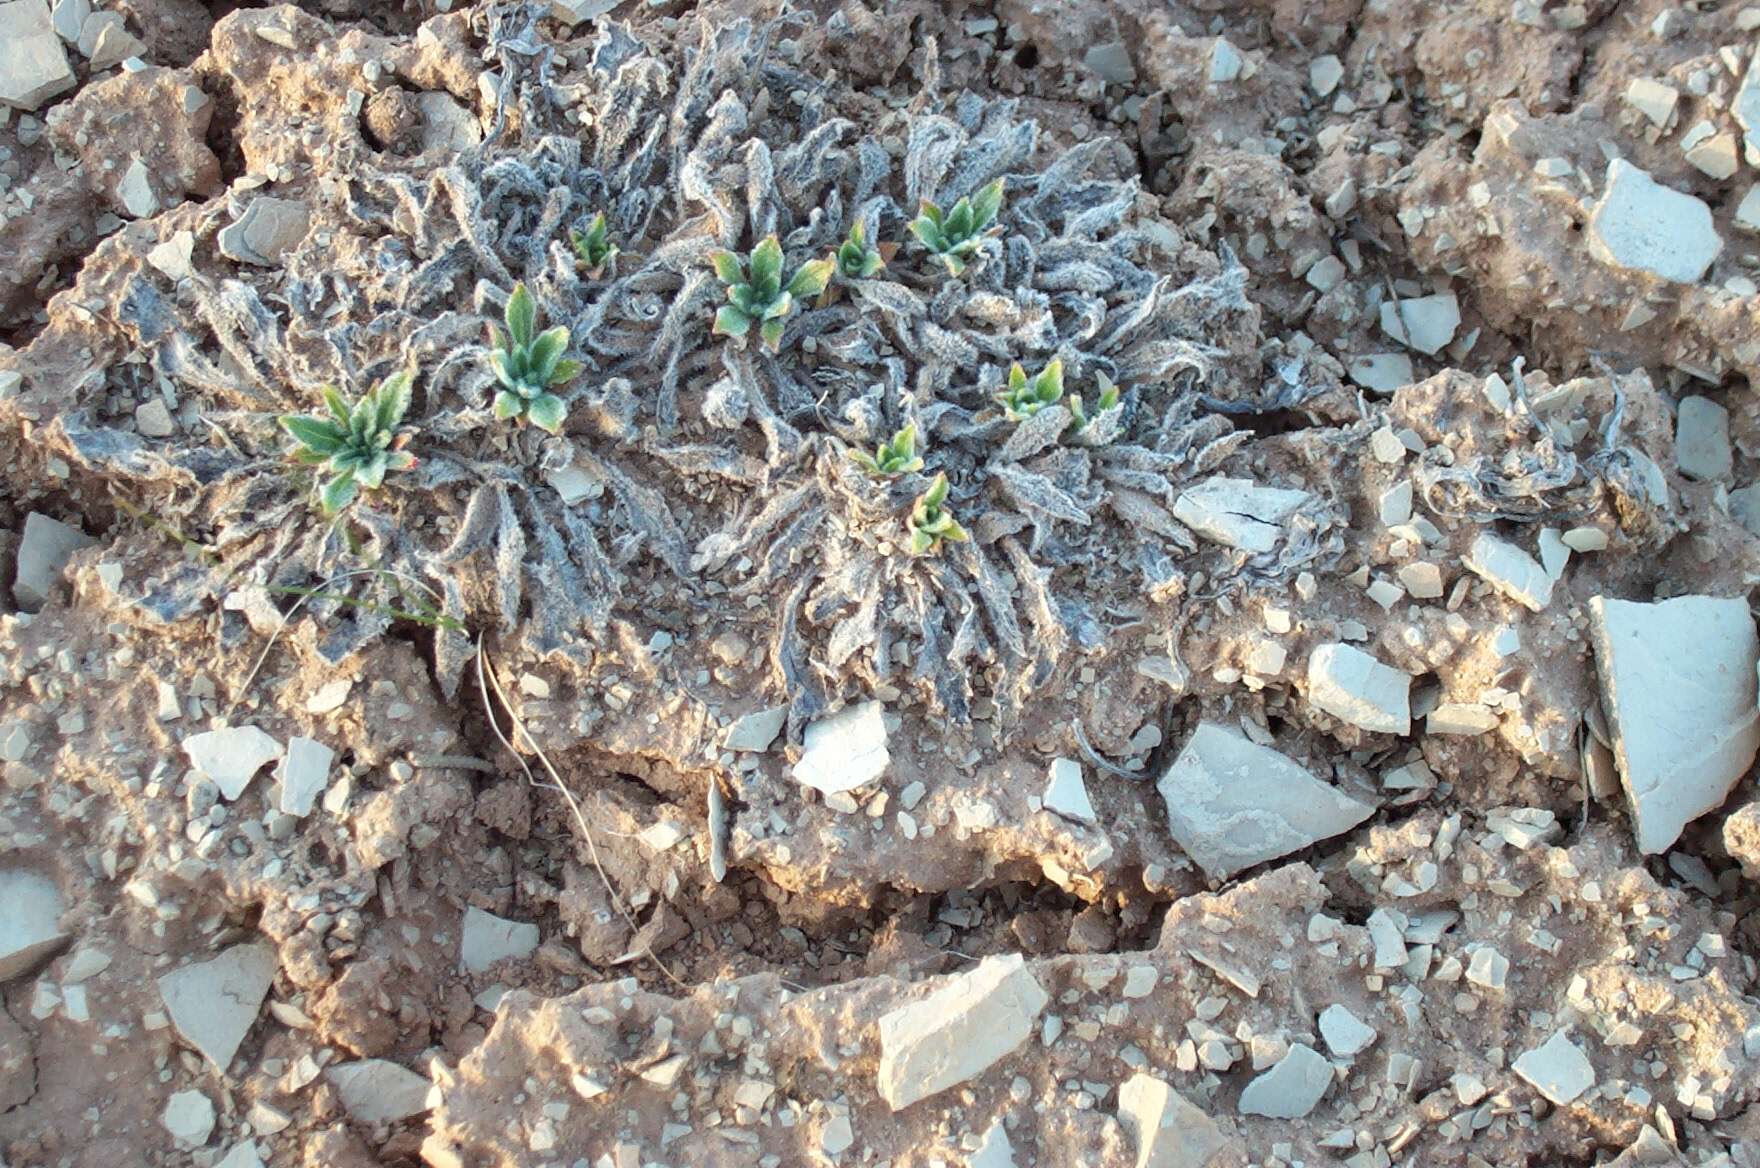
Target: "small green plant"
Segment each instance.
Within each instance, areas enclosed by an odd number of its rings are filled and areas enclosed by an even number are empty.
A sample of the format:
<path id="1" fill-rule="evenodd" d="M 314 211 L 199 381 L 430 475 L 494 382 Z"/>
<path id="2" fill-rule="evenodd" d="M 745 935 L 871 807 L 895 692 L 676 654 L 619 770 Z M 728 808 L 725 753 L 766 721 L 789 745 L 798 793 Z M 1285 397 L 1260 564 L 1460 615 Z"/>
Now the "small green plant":
<path id="1" fill-rule="evenodd" d="M 925 199 L 920 205 L 918 217 L 909 224 L 909 228 L 929 252 L 940 259 L 952 276 L 963 274 L 968 258 L 977 252 L 984 238 L 1000 229 L 993 226 L 1003 200 L 1003 181 L 999 178 L 980 190 L 975 197 L 961 197 L 946 214 L 933 202 Z"/>
<path id="2" fill-rule="evenodd" d="M 835 254 L 837 273 L 846 279 L 861 279 L 873 276 L 884 267 L 886 262 L 880 251 L 868 244 L 865 224 L 858 219 L 851 226 L 846 241 L 839 245 Z"/>
<path id="3" fill-rule="evenodd" d="M 965 542 L 969 536 L 945 506 L 949 485 L 945 473 L 939 473 L 924 494 L 914 502 L 909 520 L 911 553 L 921 555 L 938 550 L 944 542 Z"/>
<path id="4" fill-rule="evenodd" d="M 387 472 L 411 469 L 417 459 L 404 449 L 412 434 L 398 429 L 410 404 L 414 369 L 405 369 L 384 379 L 351 406 L 332 385 L 321 389 L 330 416 L 282 415 L 278 422 L 295 440 L 294 458 L 303 464 L 327 467 L 328 476 L 319 487 L 319 498 L 325 514 L 336 514 L 354 501 L 361 490 L 379 488 Z"/>
<path id="5" fill-rule="evenodd" d="M 516 286 L 505 308 L 506 335 L 491 324 L 490 365 L 503 388 L 496 394 L 492 408 L 497 419 L 521 418 L 553 434 L 559 432 L 566 415 L 566 405 L 551 389 L 573 379 L 581 370 L 580 362 L 563 358 L 569 339 L 569 331 L 560 325 L 535 335 L 537 312 L 536 303 L 523 282 Z"/>
<path id="6" fill-rule="evenodd" d="M 1085 431 L 1091 423 L 1107 412 L 1120 407 L 1120 390 L 1104 372 L 1098 372 L 1098 378 L 1100 391 L 1094 415 L 1090 417 L 1087 413 L 1082 395 L 1071 392 L 1066 399 L 1066 404 L 1074 419 L 1071 429 L 1074 434 L 1078 435 Z"/>
<path id="7" fill-rule="evenodd" d="M 729 302 L 717 311 L 712 334 L 743 338 L 756 322 L 763 342 L 774 352 L 779 350 L 787 316 L 797 300 L 817 296 L 826 289 L 835 269 L 835 260 L 829 257 L 804 263 L 784 286 L 782 279 L 783 252 L 777 236 L 771 234 L 752 250 L 746 267 L 732 251 L 718 251 L 710 258 L 717 276 L 726 287 Z"/>
<path id="8" fill-rule="evenodd" d="M 593 219 L 585 232 L 576 229 L 570 233 L 570 241 L 577 257 L 577 265 L 581 273 L 591 278 L 597 278 L 617 255 L 620 249 L 610 240 L 606 215 L 601 211 Z"/>
<path id="9" fill-rule="evenodd" d="M 1030 378 L 1018 362 L 1011 365 L 1007 388 L 995 394 L 995 398 L 1010 419 L 1017 422 L 1033 416 L 1046 407 L 1057 403 L 1064 398 L 1063 369 L 1061 358 L 1055 358 L 1036 375 Z"/>
<path id="10" fill-rule="evenodd" d="M 923 467 L 924 461 L 919 452 L 916 424 L 910 423 L 899 430 L 888 440 L 880 444 L 872 455 L 863 451 L 851 450 L 847 453 L 853 461 L 871 476 L 887 477 L 916 472 Z"/>

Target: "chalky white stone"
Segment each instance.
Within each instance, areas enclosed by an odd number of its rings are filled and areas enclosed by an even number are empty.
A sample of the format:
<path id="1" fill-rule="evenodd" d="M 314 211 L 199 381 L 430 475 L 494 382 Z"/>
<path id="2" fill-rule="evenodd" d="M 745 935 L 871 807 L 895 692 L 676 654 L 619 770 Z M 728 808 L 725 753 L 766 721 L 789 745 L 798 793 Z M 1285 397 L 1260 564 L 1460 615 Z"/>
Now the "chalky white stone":
<path id="1" fill-rule="evenodd" d="M 930 996 L 886 1013 L 878 1022 L 881 1050 L 878 1075 L 878 1091 L 894 1112 L 965 1081 L 1013 1053 L 1025 1042 L 1050 998 L 1019 954 L 987 956 L 971 971 L 946 978 Z"/>
<path id="2" fill-rule="evenodd" d="M 880 778 L 890 764 L 883 702 L 869 701 L 849 707 L 809 725 L 803 735 L 803 755 L 793 768 L 794 779 L 827 795 L 852 791 Z"/>
<path id="3" fill-rule="evenodd" d="M 1605 190 L 1591 212 L 1587 234 L 1590 253 L 1603 263 L 1646 272 L 1671 282 L 1698 283 L 1722 249 L 1722 241 L 1714 228 L 1710 208 L 1697 198 L 1655 182 L 1647 172 L 1619 158 L 1608 167 Z"/>
<path id="4" fill-rule="evenodd" d="M 1307 677 L 1309 702 L 1324 712 L 1366 730 L 1404 735 L 1410 731 L 1410 676 L 1349 645 L 1335 642 L 1317 646 L 1310 654 Z"/>

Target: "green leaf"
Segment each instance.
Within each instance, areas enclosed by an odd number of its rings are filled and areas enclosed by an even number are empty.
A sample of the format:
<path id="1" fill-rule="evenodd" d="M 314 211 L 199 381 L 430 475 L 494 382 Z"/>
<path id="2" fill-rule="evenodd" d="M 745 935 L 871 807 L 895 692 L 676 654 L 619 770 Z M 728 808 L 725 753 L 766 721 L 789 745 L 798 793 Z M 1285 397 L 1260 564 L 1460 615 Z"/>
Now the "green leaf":
<path id="1" fill-rule="evenodd" d="M 524 346 L 531 341 L 536 323 L 536 302 L 522 281 L 517 284 L 506 306 L 505 319 L 510 337 L 516 345 Z"/>
<path id="2" fill-rule="evenodd" d="M 381 486 L 389 463 L 387 452 L 380 451 L 375 454 L 354 472 L 355 481 L 362 487 L 368 489 L 375 489 Z"/>
<path id="3" fill-rule="evenodd" d="M 939 229 L 944 223 L 943 213 L 937 204 L 925 199 L 920 202 L 918 215 L 920 219 L 925 219 Z"/>
<path id="4" fill-rule="evenodd" d="M 924 554 L 933 548 L 936 544 L 935 537 L 920 529 L 913 529 L 911 533 L 910 549 L 913 554 L 920 555 Z"/>
<path id="5" fill-rule="evenodd" d="M 966 264 L 956 253 L 950 251 L 943 253 L 939 257 L 950 274 L 956 277 L 962 275 L 966 268 Z"/>
<path id="6" fill-rule="evenodd" d="M 773 353 L 779 351 L 781 341 L 786 325 L 786 320 L 780 317 L 764 321 L 760 327 L 760 332 L 764 342 Z"/>
<path id="7" fill-rule="evenodd" d="M 302 446 L 312 453 L 326 458 L 340 451 L 346 442 L 347 434 L 338 426 L 321 418 L 299 415 L 285 415 L 278 419 L 283 428 Z"/>
<path id="8" fill-rule="evenodd" d="M 944 529 L 937 534 L 943 540 L 954 542 L 965 542 L 969 539 L 968 534 L 960 524 L 949 517 Z"/>
<path id="9" fill-rule="evenodd" d="M 950 240 L 956 243 L 970 238 L 974 232 L 974 213 L 969 199 L 961 198 L 949 213 L 944 224 L 944 234 Z"/>
<path id="10" fill-rule="evenodd" d="M 792 293 L 784 291 L 776 296 L 761 314 L 761 319 L 767 320 L 778 319 L 787 315 L 792 309 L 794 305 L 794 299 Z"/>
<path id="11" fill-rule="evenodd" d="M 1004 182 L 1002 178 L 998 178 L 983 188 L 974 196 L 971 205 L 974 216 L 974 230 L 981 231 L 989 227 L 999 212 L 1003 200 Z"/>
<path id="12" fill-rule="evenodd" d="M 862 263 L 858 275 L 863 278 L 871 277 L 886 266 L 884 259 L 878 251 L 869 251 Z"/>
<path id="13" fill-rule="evenodd" d="M 881 467 L 878 461 L 872 456 L 862 451 L 848 448 L 845 453 L 851 460 L 869 474 L 881 474 Z"/>
<path id="14" fill-rule="evenodd" d="M 732 251 L 720 250 L 711 255 L 711 263 L 718 278 L 729 287 L 745 283 L 744 274 L 738 258 Z"/>
<path id="15" fill-rule="evenodd" d="M 517 417 L 524 413 L 526 407 L 524 399 L 513 393 L 503 390 L 496 394 L 493 405 L 493 413 L 496 418 L 504 420 Z"/>
<path id="16" fill-rule="evenodd" d="M 938 254 L 944 251 L 946 246 L 943 234 L 938 223 L 930 220 L 926 217 L 920 217 L 909 222 L 909 229 L 930 252 Z"/>
<path id="17" fill-rule="evenodd" d="M 527 417 L 530 422 L 542 429 L 553 434 L 560 432 L 566 415 L 566 407 L 561 398 L 554 394 L 544 392 L 530 402 Z"/>
<path id="18" fill-rule="evenodd" d="M 352 408 L 349 427 L 351 441 L 364 447 L 368 444 L 370 437 L 374 430 L 376 421 L 376 407 L 371 393 L 356 402 Z"/>
<path id="19" fill-rule="evenodd" d="M 377 405 L 376 427 L 381 431 L 393 431 L 402 422 L 412 400 L 413 368 L 405 368 L 383 380 L 376 389 Z"/>
<path id="20" fill-rule="evenodd" d="M 848 235 L 848 240 L 859 250 L 866 250 L 866 230 L 864 222 L 858 219 L 851 225 Z"/>
<path id="21" fill-rule="evenodd" d="M 754 296 L 763 301 L 773 299 L 781 289 L 781 278 L 783 254 L 779 240 L 774 234 L 765 238 L 752 251 L 749 265 Z"/>
<path id="22" fill-rule="evenodd" d="M 350 407 L 337 389 L 331 385 L 326 385 L 321 388 L 321 392 L 327 407 L 336 421 L 346 428 L 350 420 Z"/>
<path id="23" fill-rule="evenodd" d="M 716 315 L 711 335 L 744 337 L 752 324 L 752 318 L 732 304 L 721 306 Z"/>
<path id="24" fill-rule="evenodd" d="M 393 450 L 385 452 L 389 471 L 406 471 L 413 468 L 418 462 L 416 456 L 405 450 Z"/>
<path id="25" fill-rule="evenodd" d="M 552 385 L 562 385 L 574 379 L 581 371 L 583 367 L 582 362 L 571 359 L 563 359 L 557 363 L 549 382 Z"/>
<path id="26" fill-rule="evenodd" d="M 1063 396 L 1063 364 L 1060 357 L 1053 359 L 1038 376 L 1038 392 L 1041 399 L 1047 403 L 1054 402 Z"/>
<path id="27" fill-rule="evenodd" d="M 824 290 L 835 273 L 835 261 L 829 257 L 804 263 L 788 284 L 787 292 L 796 297 L 805 298 L 816 296 Z"/>
<path id="28" fill-rule="evenodd" d="M 933 511 L 941 506 L 946 500 L 950 487 L 946 474 L 940 472 L 921 498 L 920 503 L 929 511 Z"/>
<path id="29" fill-rule="evenodd" d="M 327 481 L 320 490 L 320 500 L 325 514 L 335 514 L 353 502 L 359 492 L 353 469 L 338 473 Z"/>
<path id="30" fill-rule="evenodd" d="M 558 326 L 547 330 L 533 341 L 528 357 L 533 381 L 547 386 L 567 347 L 570 334 L 566 328 Z"/>

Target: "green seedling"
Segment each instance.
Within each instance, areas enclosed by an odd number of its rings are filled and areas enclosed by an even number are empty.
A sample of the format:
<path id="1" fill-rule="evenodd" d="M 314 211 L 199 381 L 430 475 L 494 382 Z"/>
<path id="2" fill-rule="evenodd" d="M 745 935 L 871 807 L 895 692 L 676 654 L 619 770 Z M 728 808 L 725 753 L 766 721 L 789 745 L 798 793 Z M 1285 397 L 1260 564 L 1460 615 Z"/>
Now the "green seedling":
<path id="1" fill-rule="evenodd" d="M 560 325 L 535 335 L 538 308 L 523 282 L 516 286 L 505 309 L 506 335 L 491 324 L 490 365 L 503 388 L 495 396 L 493 410 L 497 419 L 521 418 L 552 434 L 559 432 L 566 415 L 566 405 L 551 389 L 567 382 L 580 373 L 581 363 L 563 357 L 569 341 L 569 331 Z"/>
<path id="2" fill-rule="evenodd" d="M 945 472 L 937 475 L 926 492 L 914 502 L 909 520 L 911 553 L 919 555 L 937 551 L 944 542 L 965 542 L 969 536 L 945 506 L 949 485 Z"/>
<path id="3" fill-rule="evenodd" d="M 292 456 L 303 464 L 327 467 L 327 477 L 318 490 L 324 513 L 333 515 L 353 503 L 360 491 L 380 488 L 387 472 L 407 470 L 415 465 L 416 458 L 404 449 L 412 434 L 398 429 L 410 404 L 414 369 L 405 369 L 386 378 L 351 406 L 332 385 L 321 388 L 330 416 L 282 415 L 278 421 L 297 443 Z"/>
<path id="4" fill-rule="evenodd" d="M 1080 434 L 1087 429 L 1091 422 L 1107 412 L 1120 407 L 1120 390 L 1104 372 L 1098 372 L 1098 378 L 1100 390 L 1095 413 L 1091 417 L 1087 414 L 1084 401 L 1081 395 L 1072 392 L 1064 400 L 1074 419 L 1071 429 L 1073 434 Z"/>
<path id="5" fill-rule="evenodd" d="M 862 451 L 848 450 L 849 457 L 868 474 L 875 477 L 887 477 L 916 472 L 923 467 L 924 461 L 919 452 L 916 424 L 912 423 L 903 427 L 888 440 L 880 444 L 872 455 Z"/>
<path id="6" fill-rule="evenodd" d="M 1033 416 L 1046 407 L 1058 403 L 1064 396 L 1062 361 L 1055 357 L 1041 372 L 1030 378 L 1018 362 L 1011 365 L 1007 388 L 995 394 L 995 399 L 1003 408 L 1010 420 L 1021 421 Z"/>
<path id="7" fill-rule="evenodd" d="M 576 229 L 570 233 L 570 241 L 577 257 L 577 265 L 580 272 L 590 278 L 597 278 L 620 251 L 609 237 L 606 215 L 601 211 L 593 219 L 585 232 Z"/>
<path id="8" fill-rule="evenodd" d="M 908 227 L 929 252 L 940 259 L 952 276 L 963 274 L 968 259 L 977 252 L 984 238 L 1000 229 L 994 225 L 1003 200 L 1003 181 L 999 178 L 980 190 L 975 197 L 961 197 L 946 214 L 933 202 L 925 199 L 920 206 L 918 216 Z"/>
<path id="9" fill-rule="evenodd" d="M 717 311 L 712 334 L 744 338 L 755 322 L 763 341 L 773 352 L 779 350 L 787 315 L 792 311 L 797 300 L 817 296 L 826 289 L 835 269 L 836 260 L 830 257 L 804 263 L 784 286 L 782 279 L 783 252 L 777 236 L 771 234 L 751 251 L 748 265 L 744 266 L 733 252 L 717 251 L 710 258 L 717 276 L 726 287 L 728 303 Z"/>
<path id="10" fill-rule="evenodd" d="M 851 225 L 847 239 L 837 249 L 835 254 L 837 273 L 843 277 L 851 280 L 871 277 L 885 267 L 886 261 L 881 252 L 869 244 L 864 223 L 858 220 Z"/>

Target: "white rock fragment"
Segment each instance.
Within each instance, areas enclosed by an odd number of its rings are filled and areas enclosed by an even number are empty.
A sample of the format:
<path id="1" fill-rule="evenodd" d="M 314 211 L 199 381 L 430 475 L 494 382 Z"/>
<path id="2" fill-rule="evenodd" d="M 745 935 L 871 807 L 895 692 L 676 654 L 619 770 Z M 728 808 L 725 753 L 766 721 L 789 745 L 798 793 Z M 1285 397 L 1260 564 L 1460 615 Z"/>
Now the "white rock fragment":
<path id="1" fill-rule="evenodd" d="M 1242 1092 L 1238 1107 L 1242 1114 L 1287 1119 L 1304 1118 L 1319 1103 L 1333 1082 L 1332 1064 L 1310 1046 L 1296 1042 L 1278 1063 L 1252 1080 Z"/>
<path id="2" fill-rule="evenodd" d="M 797 782 L 827 794 L 852 791 L 880 778 L 891 762 L 882 701 L 869 701 L 849 707 L 809 725 L 803 734 L 803 754 L 792 770 Z"/>
<path id="3" fill-rule="evenodd" d="M 353 685 L 352 679 L 345 677 L 333 679 L 322 685 L 306 699 L 305 708 L 308 713 L 316 715 L 327 714 L 341 708 L 347 701 Z"/>
<path id="4" fill-rule="evenodd" d="M 1760 167 L 1760 68 L 1756 68 L 1756 62 L 1760 62 L 1760 47 L 1757 47 L 1750 59 L 1741 84 L 1732 102 L 1732 111 L 1738 123 L 1746 134 L 1745 153 L 1749 165 Z"/>
<path id="5" fill-rule="evenodd" d="M 53 0 L 51 7 L 51 22 L 57 34 L 67 44 L 78 45 L 84 22 L 92 15 L 93 9 L 90 0 Z"/>
<path id="6" fill-rule="evenodd" d="M 134 218 L 147 218 L 159 212 L 161 204 L 153 186 L 151 172 L 142 160 L 136 156 L 131 162 L 117 188 L 118 194 L 127 213 Z"/>
<path id="7" fill-rule="evenodd" d="M 161 1114 L 161 1123 L 179 1144 L 188 1147 L 199 1147 L 207 1143 L 216 1124 L 216 1112 L 213 1104 L 204 1093 L 196 1090 L 185 1090 L 172 1094 Z"/>
<path id="8" fill-rule="evenodd" d="M 1019 954 L 987 956 L 972 970 L 945 979 L 930 996 L 886 1013 L 878 1022 L 881 1051 L 878 1074 L 878 1091 L 894 1112 L 973 1077 L 1012 1053 L 1025 1042 L 1049 997 Z"/>
<path id="9" fill-rule="evenodd" d="M 1524 550 L 1483 530 L 1478 534 L 1462 562 L 1468 569 L 1487 581 L 1499 592 L 1534 612 L 1542 612 L 1551 601 L 1554 580 L 1536 559 Z"/>
<path id="10" fill-rule="evenodd" d="M 1139 1071 L 1119 1086 L 1117 1119 L 1136 1147 L 1135 1168 L 1206 1168 L 1229 1143 L 1228 1137 L 1210 1116 L 1161 1079 Z"/>
<path id="11" fill-rule="evenodd" d="M 60 892 L 54 881 L 38 873 L 22 869 L 0 870 L 0 941 L 0 984 L 31 972 L 61 948 L 69 939 L 59 925 L 65 906 Z"/>
<path id="12" fill-rule="evenodd" d="M 608 14 L 624 0 L 550 0 L 550 15 L 555 19 L 571 26 Z"/>
<path id="13" fill-rule="evenodd" d="M 1499 714 L 1481 703 L 1441 703 L 1425 718 L 1425 729 L 1429 734 L 1468 736 L 1479 735 L 1495 730 L 1500 724 Z"/>
<path id="14" fill-rule="evenodd" d="M 1251 480 L 1216 475 L 1188 488 L 1179 495 L 1174 506 L 1174 516 L 1199 534 L 1215 542 L 1255 553 L 1271 552 L 1283 533 L 1282 522 L 1312 497 L 1309 492 L 1261 486 Z"/>
<path id="15" fill-rule="evenodd" d="M 255 1140 L 247 1140 L 236 1145 L 216 1164 L 214 1168 L 264 1168 L 264 1163 Z"/>
<path id="16" fill-rule="evenodd" d="M 723 742 L 725 748 L 732 751 L 758 753 L 767 752 L 786 723 L 788 710 L 786 704 L 745 714 L 728 727 Z"/>
<path id="17" fill-rule="evenodd" d="M 33 111 L 50 99 L 74 87 L 78 82 L 44 0 L 13 0 L 0 4 L 0 104 L 24 111 Z"/>
<path id="18" fill-rule="evenodd" d="M 136 427 L 139 433 L 146 437 L 160 438 L 169 437 L 177 433 L 179 427 L 162 398 L 155 397 L 137 407 L 135 414 Z"/>
<path id="19" fill-rule="evenodd" d="M 1505 988 L 1510 962 L 1499 951 L 1488 945 L 1482 945 L 1473 952 L 1468 964 L 1465 975 L 1468 981 L 1484 988 L 1501 992 Z"/>
<path id="20" fill-rule="evenodd" d="M 457 100 L 444 92 L 426 91 L 417 95 L 416 102 L 424 120 L 419 134 L 418 147 L 422 153 L 433 151 L 457 152 L 470 149 L 478 145 L 482 138 L 482 128 L 476 117 Z"/>
<path id="21" fill-rule="evenodd" d="M 1760 722 L 1756 710 L 1756 664 L 1760 657 L 1760 642 L 1745 599 L 1686 596 L 1649 604 L 1595 597 L 1590 602 L 1592 640 L 1618 769 L 1630 803 L 1638 848 L 1651 855 L 1671 847 L 1687 823 L 1720 806 L 1735 783 L 1746 773 L 1760 747 Z"/>
<path id="22" fill-rule="evenodd" d="M 1722 180 L 1732 177 L 1740 166 L 1736 135 L 1727 132 L 1706 138 L 1685 149 L 1684 154 L 1686 161 L 1696 169 L 1715 179 Z"/>
<path id="23" fill-rule="evenodd" d="M 98 542 L 78 529 L 35 511 L 27 515 L 18 550 L 13 591 L 15 602 L 22 611 L 36 612 L 45 604 L 73 553 Z"/>
<path id="24" fill-rule="evenodd" d="M 146 258 L 149 264 L 172 280 L 181 280 L 193 276 L 194 234 L 186 230 L 175 232 L 167 239 L 148 250 Z"/>
<path id="25" fill-rule="evenodd" d="M 1309 79 L 1310 87 L 1317 96 L 1324 98 L 1330 96 L 1337 87 L 1344 75 L 1344 66 L 1336 55 L 1327 54 L 1312 59 L 1309 63 Z"/>
<path id="26" fill-rule="evenodd" d="M 1377 1036 L 1377 1031 L 1361 1021 L 1344 1006 L 1334 1003 L 1321 1012 L 1318 1019 L 1318 1029 L 1329 1050 L 1336 1056 L 1350 1059 L 1372 1044 Z"/>
<path id="27" fill-rule="evenodd" d="M 1326 713 L 1366 730 L 1404 735 L 1410 732 L 1410 675 L 1386 665 L 1370 655 L 1345 643 L 1331 643 L 1318 646 L 1310 654 L 1307 677 L 1309 702 Z"/>
<path id="28" fill-rule="evenodd" d="M 1013 1149 L 1002 1120 L 994 1120 L 966 1161 L 966 1168 L 1016 1168 Z"/>
<path id="29" fill-rule="evenodd" d="M 127 31 L 125 24 L 119 14 L 98 14 L 116 16 L 114 20 L 106 22 L 97 29 L 88 58 L 88 65 L 93 73 L 101 72 L 140 54 L 145 51 L 145 43 Z M 85 33 L 82 29 L 82 47 L 85 42 Z"/>
<path id="30" fill-rule="evenodd" d="M 260 767 L 283 756 L 283 746 L 257 726 L 224 727 L 194 735 L 183 740 L 183 748 L 194 766 L 215 783 L 227 801 L 236 800 L 243 792 Z"/>
<path id="31" fill-rule="evenodd" d="M 472 906 L 467 908 L 464 915 L 461 939 L 461 962 L 468 972 L 483 972 L 505 958 L 523 959 L 535 951 L 539 943 L 539 928 L 534 924 L 504 919 Z"/>
<path id="32" fill-rule="evenodd" d="M 1052 761 L 1042 803 L 1046 810 L 1076 822 L 1091 825 L 1098 821 L 1086 790 L 1080 762 L 1066 758 L 1057 758 Z"/>
<path id="33" fill-rule="evenodd" d="M 1384 302 L 1380 309 L 1381 328 L 1388 336 L 1417 351 L 1433 356 L 1452 341 L 1461 322 L 1458 300 L 1453 293 L 1442 293 L 1425 297 Z"/>
<path id="34" fill-rule="evenodd" d="M 1230 725 L 1202 721 L 1157 785 L 1166 807 L 1170 835 L 1207 875 L 1218 880 L 1350 830 L 1373 814 L 1374 809 L 1317 780 L 1307 770 L 1274 749 L 1254 743 Z"/>
<path id="35" fill-rule="evenodd" d="M 1680 95 L 1678 89 L 1649 78 L 1634 78 L 1629 83 L 1623 95 L 1625 103 L 1640 112 L 1657 128 L 1665 128 L 1672 117 Z"/>
<path id="36" fill-rule="evenodd" d="M 268 945 L 254 942 L 233 946 L 208 961 L 184 966 L 161 975 L 156 982 L 167 1012 L 179 1035 L 224 1074 L 256 1017 L 278 967 L 277 955 Z"/>
<path id="37" fill-rule="evenodd" d="M 1083 55 L 1083 66 L 1107 83 L 1122 85 L 1132 84 L 1137 76 L 1128 45 L 1118 40 L 1090 46 Z"/>
<path id="38" fill-rule="evenodd" d="M 217 242 L 221 254 L 238 262 L 267 267 L 277 267 L 284 256 L 301 242 L 309 229 L 310 214 L 306 205 L 299 201 L 260 196 L 253 199 L 241 217 L 218 233 Z"/>
<path id="39" fill-rule="evenodd" d="M 1730 478 L 1733 468 L 1729 413 L 1723 406 L 1703 396 L 1689 396 L 1681 400 L 1678 410 L 1676 436 L 1676 461 L 1681 474 L 1703 482 Z"/>
<path id="40" fill-rule="evenodd" d="M 327 1074 L 350 1117 L 362 1124 L 391 1123 L 419 1115 L 430 1109 L 429 1096 L 432 1081 L 395 1063 L 377 1058 L 331 1066 Z"/>
<path id="41" fill-rule="evenodd" d="M 1752 233 L 1760 232 L 1760 183 L 1750 188 L 1737 206 L 1734 216 L 1734 224 L 1740 230 Z"/>
<path id="42" fill-rule="evenodd" d="M 1373 392 L 1390 395 L 1400 388 L 1413 382 L 1415 378 L 1414 369 L 1411 358 L 1401 353 L 1369 353 L 1352 357 L 1347 364 L 1347 373 L 1356 384 Z"/>
<path id="43" fill-rule="evenodd" d="M 1397 483 L 1382 493 L 1378 501 L 1378 509 L 1380 521 L 1384 526 L 1393 527 L 1407 523 L 1412 518 L 1414 495 L 1414 486 L 1408 478 Z"/>
<path id="44" fill-rule="evenodd" d="M 1209 80 L 1214 83 L 1225 83 L 1234 81 L 1242 75 L 1244 60 L 1239 50 L 1224 38 L 1218 38 L 1214 44 L 1210 59 Z"/>
<path id="45" fill-rule="evenodd" d="M 1604 193 L 1592 209 L 1587 233 L 1590 253 L 1604 264 L 1648 272 L 1663 279 L 1681 283 L 1697 283 L 1723 248 L 1713 224 L 1710 209 L 1699 199 L 1654 182 L 1647 172 L 1619 158 L 1609 165 Z"/>
<path id="46" fill-rule="evenodd" d="M 317 800 L 327 788 L 334 751 L 329 747 L 311 738 L 297 736 L 290 739 L 281 769 L 281 788 L 279 806 L 283 813 L 302 818 L 311 812 Z"/>
<path id="47" fill-rule="evenodd" d="M 1566 1031 L 1558 1031 L 1544 1044 L 1517 1057 L 1512 1065 L 1514 1071 L 1554 1105 L 1563 1106 L 1573 1101 L 1594 1085 L 1596 1079 L 1593 1067 L 1585 1055 L 1570 1039 Z"/>

